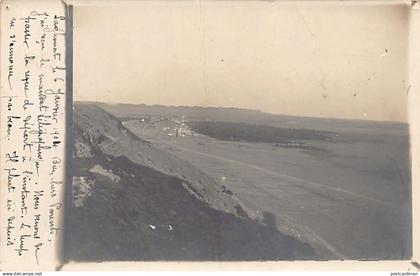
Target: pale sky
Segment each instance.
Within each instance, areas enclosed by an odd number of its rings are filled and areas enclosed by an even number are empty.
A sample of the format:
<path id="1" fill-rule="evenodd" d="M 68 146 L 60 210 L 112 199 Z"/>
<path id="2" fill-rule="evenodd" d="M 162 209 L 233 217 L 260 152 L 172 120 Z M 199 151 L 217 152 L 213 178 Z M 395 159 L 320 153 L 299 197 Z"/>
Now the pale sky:
<path id="1" fill-rule="evenodd" d="M 248 108 L 273 113 L 307 116 L 396 121 L 407 121 L 407 71 L 408 9 L 406 5 L 395 4 L 383 6 L 379 4 L 299 4 L 262 1 L 158 1 L 152 2 L 144 1 L 136 5 L 95 7 L 74 7 L 74 99 L 118 103 L 217 106 Z"/>

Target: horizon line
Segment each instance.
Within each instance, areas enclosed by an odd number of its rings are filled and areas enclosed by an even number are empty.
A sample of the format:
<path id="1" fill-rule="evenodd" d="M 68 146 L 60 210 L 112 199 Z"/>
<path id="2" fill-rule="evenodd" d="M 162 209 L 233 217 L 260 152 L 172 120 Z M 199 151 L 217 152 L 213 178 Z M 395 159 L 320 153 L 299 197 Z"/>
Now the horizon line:
<path id="1" fill-rule="evenodd" d="M 269 115 L 278 116 L 296 117 L 301 118 L 318 119 L 344 121 L 355 121 L 370 122 L 389 123 L 393 123 L 400 124 L 409 125 L 409 121 L 377 120 L 373 119 L 353 118 L 346 118 L 330 117 L 302 115 L 289 114 L 279 113 L 272 113 L 264 111 L 257 109 L 237 107 L 221 106 L 210 106 L 188 105 L 172 105 L 156 104 L 136 103 L 132 103 L 120 102 L 116 103 L 112 102 L 97 101 L 87 100 L 74 100 L 73 103 L 91 103 L 113 105 L 130 105 L 134 106 L 138 105 L 151 106 L 149 107 L 155 106 L 159 106 L 171 108 L 179 108 L 183 107 L 188 108 L 198 108 L 231 109 L 251 111 Z"/>

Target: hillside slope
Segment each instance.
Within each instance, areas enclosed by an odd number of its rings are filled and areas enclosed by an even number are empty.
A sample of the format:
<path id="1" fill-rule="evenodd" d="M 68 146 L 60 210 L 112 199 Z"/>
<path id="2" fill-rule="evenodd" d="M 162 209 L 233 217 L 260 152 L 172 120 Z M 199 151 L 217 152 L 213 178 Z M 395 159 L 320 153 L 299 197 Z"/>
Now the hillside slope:
<path id="1" fill-rule="evenodd" d="M 226 189 L 218 184 L 211 178 L 188 162 L 157 148 L 147 141 L 140 139 L 123 126 L 119 120 L 99 107 L 93 104 L 76 104 L 74 112 L 74 127 L 75 137 L 74 139 L 76 151 L 84 151 L 82 139 L 88 140 L 90 144 L 92 144 L 97 147 L 105 154 L 113 156 L 124 156 L 133 162 L 139 165 L 149 167 L 155 170 L 168 175 L 175 176 L 185 181 L 186 188 L 197 197 L 209 204 L 213 208 L 237 215 L 244 215 L 244 207 L 239 204 L 239 200 L 231 195 Z"/>
<path id="2" fill-rule="evenodd" d="M 296 259 L 317 259 L 313 249 L 306 244 L 278 232 L 269 219 L 274 216 L 266 213 L 267 223 L 259 223 L 249 218 L 232 196 L 191 165 L 136 137 L 113 117 L 94 105 L 76 105 L 74 113 L 74 147 L 72 167 L 73 179 L 73 207 L 68 211 L 69 221 L 65 250 L 68 259 L 82 261 L 141 260 L 273 260 Z"/>

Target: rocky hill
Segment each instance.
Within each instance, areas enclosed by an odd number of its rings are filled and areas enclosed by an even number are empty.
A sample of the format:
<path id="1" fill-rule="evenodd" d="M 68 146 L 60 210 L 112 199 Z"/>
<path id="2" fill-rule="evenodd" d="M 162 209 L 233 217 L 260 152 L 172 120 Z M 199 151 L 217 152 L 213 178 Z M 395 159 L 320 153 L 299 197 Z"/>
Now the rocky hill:
<path id="1" fill-rule="evenodd" d="M 244 213 L 243 208 L 231 194 L 209 177 L 189 163 L 154 146 L 149 142 L 141 139 L 132 133 L 115 117 L 96 105 L 90 104 L 79 104 L 75 106 L 74 115 L 74 131 L 75 153 L 76 158 L 82 157 L 91 151 L 92 147 L 97 147 L 102 153 L 116 157 L 120 156 L 124 156 L 136 164 L 151 168 L 164 174 L 174 176 L 184 181 L 184 187 L 203 201 L 207 203 L 213 208 L 237 215 Z"/>
<path id="2" fill-rule="evenodd" d="M 68 220 L 65 250 L 68 259 L 82 261 L 141 260 L 263 260 L 316 259 L 316 255 L 310 246 L 277 231 L 269 219 L 262 223 L 248 217 L 246 210 L 236 199 L 234 195 L 219 185 L 192 165 L 139 138 L 126 129 L 119 120 L 94 104 L 77 104 L 74 109 L 73 148 L 72 172 L 73 176 L 73 206 L 67 210 Z M 265 214 L 270 219 L 272 214 Z"/>

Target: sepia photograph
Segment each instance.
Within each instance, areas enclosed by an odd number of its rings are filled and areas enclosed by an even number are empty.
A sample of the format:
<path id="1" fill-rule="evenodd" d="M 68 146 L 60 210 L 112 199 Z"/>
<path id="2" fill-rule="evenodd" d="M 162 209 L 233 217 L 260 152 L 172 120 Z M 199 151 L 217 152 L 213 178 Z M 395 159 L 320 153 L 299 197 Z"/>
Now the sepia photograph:
<path id="1" fill-rule="evenodd" d="M 125 5 L 80 5 L 73 8 L 73 101 L 70 144 L 71 206 L 65 210 L 67 230 L 62 250 L 66 260 L 80 262 L 131 261 L 247 261 L 346 260 L 409 260 L 412 256 L 412 195 L 410 141 L 408 118 L 408 47 L 409 5 L 401 2 L 335 2 L 225 1 L 178 1 L 141 1 Z"/>

